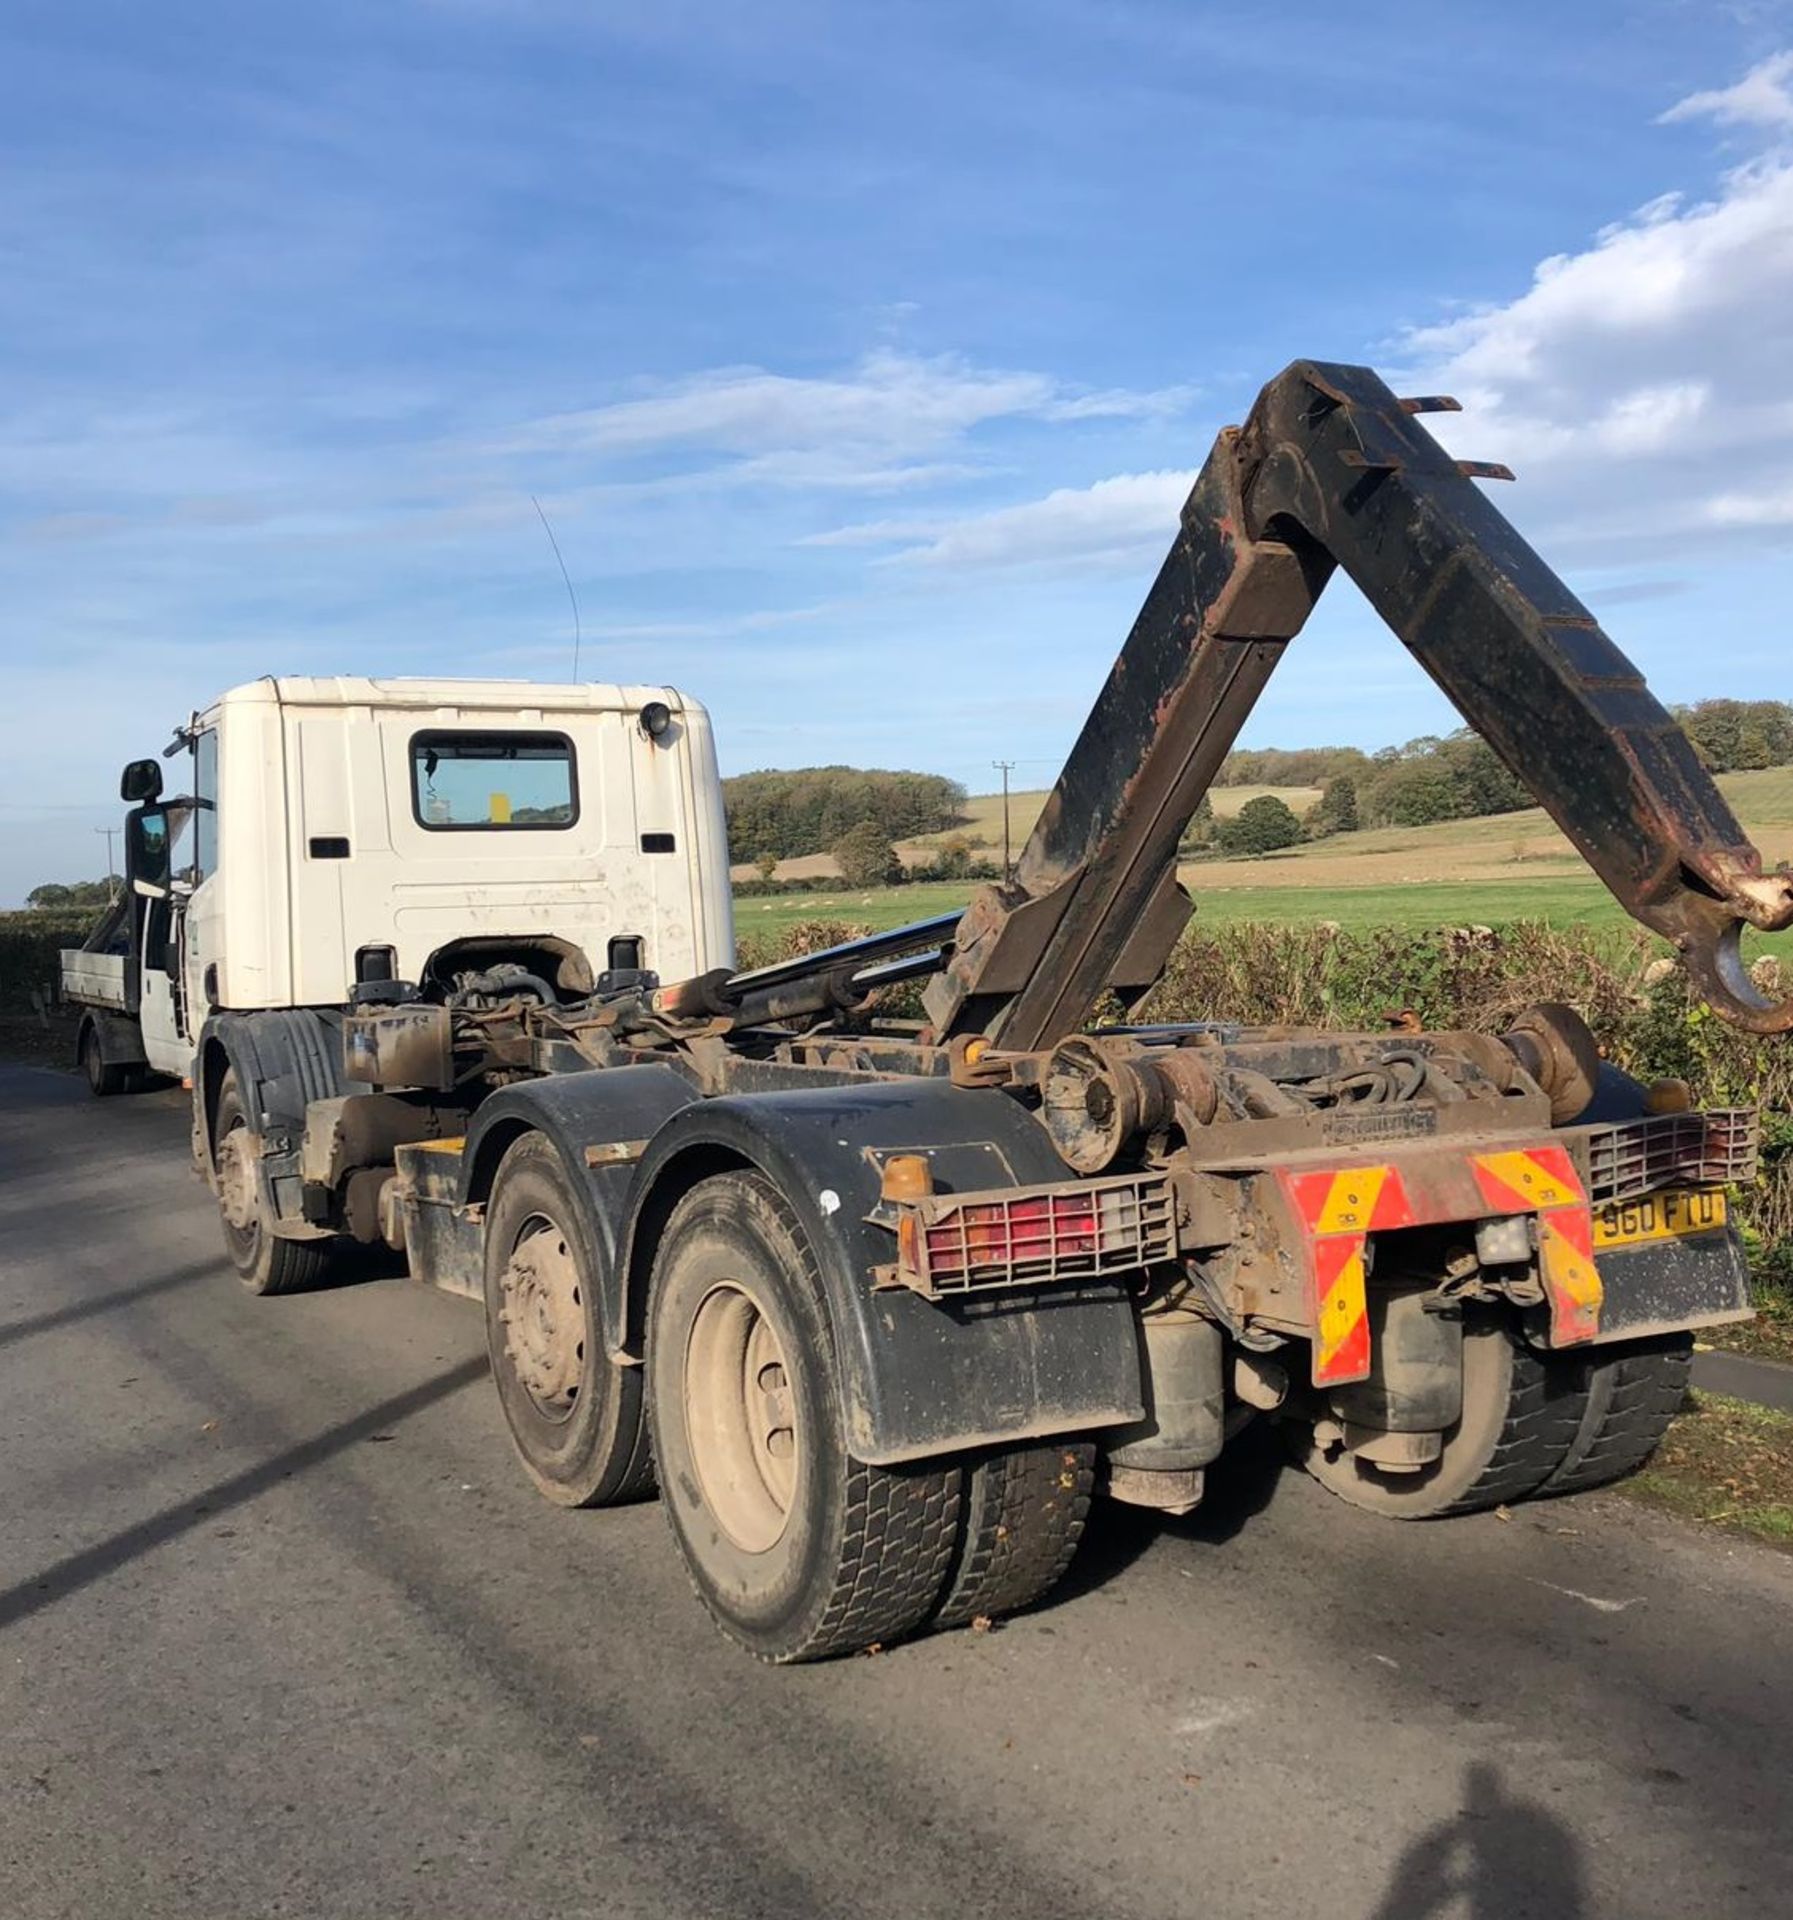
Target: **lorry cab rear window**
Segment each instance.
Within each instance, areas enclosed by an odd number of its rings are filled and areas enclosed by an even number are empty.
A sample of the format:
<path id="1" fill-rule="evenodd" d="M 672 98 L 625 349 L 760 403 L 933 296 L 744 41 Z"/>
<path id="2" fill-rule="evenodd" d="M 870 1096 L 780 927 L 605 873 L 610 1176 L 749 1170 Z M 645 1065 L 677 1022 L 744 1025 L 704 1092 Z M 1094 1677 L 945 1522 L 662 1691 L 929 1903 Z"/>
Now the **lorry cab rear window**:
<path id="1" fill-rule="evenodd" d="M 421 825 L 432 830 L 566 828 L 578 818 L 578 796 L 573 746 L 566 736 L 554 733 L 433 731 L 414 735 L 410 744 L 411 778 L 414 816 Z"/>

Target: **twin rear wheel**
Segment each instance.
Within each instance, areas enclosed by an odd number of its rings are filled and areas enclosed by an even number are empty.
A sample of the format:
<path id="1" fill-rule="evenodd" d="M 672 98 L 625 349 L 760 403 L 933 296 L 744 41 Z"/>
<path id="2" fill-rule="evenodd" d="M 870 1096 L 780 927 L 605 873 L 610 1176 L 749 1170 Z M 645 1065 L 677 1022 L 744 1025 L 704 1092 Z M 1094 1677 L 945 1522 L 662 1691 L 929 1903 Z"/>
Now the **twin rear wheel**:
<path id="1" fill-rule="evenodd" d="M 1396 1473 L 1376 1466 L 1306 1426 L 1294 1427 L 1296 1454 L 1310 1475 L 1349 1503 L 1393 1517 L 1423 1519 L 1483 1510 L 1529 1498 L 1583 1491 L 1621 1479 L 1647 1462 L 1682 1404 L 1691 1368 L 1692 1338 L 1688 1333 L 1576 1352 L 1540 1355 L 1515 1338 L 1506 1315 L 1472 1308 L 1464 1328 L 1461 1418 L 1445 1433 L 1439 1457 L 1416 1472 Z"/>
<path id="2" fill-rule="evenodd" d="M 502 1163 L 488 1216 L 486 1291 L 489 1343 L 502 1404 L 527 1472 L 552 1499 L 600 1505 L 648 1490 L 648 1434 L 664 1507 L 697 1591 L 724 1630 L 763 1659 L 808 1660 L 892 1640 L 927 1624 L 956 1625 L 1030 1604 L 1059 1579 L 1075 1550 L 1088 1506 L 1094 1451 L 1086 1445 L 1032 1445 L 905 1467 L 875 1467 L 852 1458 L 844 1436 L 842 1384 L 817 1263 L 797 1220 L 768 1181 L 744 1171 L 704 1180 L 676 1205 L 659 1242 L 650 1283 L 645 1369 L 617 1365 L 606 1355 L 592 1275 L 598 1270 L 558 1157 L 540 1136 L 525 1136 Z"/>

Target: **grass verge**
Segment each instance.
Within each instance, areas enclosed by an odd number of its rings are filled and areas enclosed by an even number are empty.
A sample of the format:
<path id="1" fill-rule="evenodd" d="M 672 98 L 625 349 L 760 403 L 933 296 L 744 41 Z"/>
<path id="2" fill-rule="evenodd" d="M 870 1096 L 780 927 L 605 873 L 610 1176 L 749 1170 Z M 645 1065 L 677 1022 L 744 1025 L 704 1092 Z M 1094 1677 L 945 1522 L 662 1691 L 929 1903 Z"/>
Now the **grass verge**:
<path id="1" fill-rule="evenodd" d="M 1614 1490 L 1631 1498 L 1694 1522 L 1752 1537 L 1793 1553 L 1793 1416 L 1714 1394 L 1690 1391 L 1686 1409 L 1677 1417 L 1649 1466 Z"/>
<path id="2" fill-rule="evenodd" d="M 1777 1280 L 1764 1279 L 1759 1273 L 1754 1282 L 1754 1301 L 1758 1317 L 1753 1321 L 1707 1329 L 1700 1334 L 1701 1340 L 1723 1350 L 1779 1362 L 1793 1363 L 1793 1295 Z"/>

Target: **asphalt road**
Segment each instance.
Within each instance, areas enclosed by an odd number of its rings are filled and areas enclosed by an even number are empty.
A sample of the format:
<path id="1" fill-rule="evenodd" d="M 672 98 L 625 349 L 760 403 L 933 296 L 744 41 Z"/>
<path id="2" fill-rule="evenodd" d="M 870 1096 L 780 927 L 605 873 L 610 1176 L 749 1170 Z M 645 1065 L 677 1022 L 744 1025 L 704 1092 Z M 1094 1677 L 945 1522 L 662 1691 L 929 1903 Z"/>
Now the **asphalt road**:
<path id="1" fill-rule="evenodd" d="M 691 1596 L 657 1506 L 568 1515 L 528 1492 L 504 1440 L 473 1308 L 388 1277 L 292 1300 L 251 1300 L 222 1267 L 209 1199 L 186 1168 L 183 1102 L 169 1093 L 96 1104 L 67 1076 L 0 1069 L 0 1916 L 331 1916 L 977 1916 L 1551 1916 L 1765 1916 L 1793 1908 L 1793 1559 L 1683 1531 L 1608 1496 L 1417 1528 L 1357 1515 L 1257 1450 L 1216 1473 L 1210 1506 L 1178 1523 L 1101 1507 L 1083 1557 L 1054 1603 L 995 1632 L 957 1634 L 808 1670 L 762 1669 L 721 1640 Z"/>

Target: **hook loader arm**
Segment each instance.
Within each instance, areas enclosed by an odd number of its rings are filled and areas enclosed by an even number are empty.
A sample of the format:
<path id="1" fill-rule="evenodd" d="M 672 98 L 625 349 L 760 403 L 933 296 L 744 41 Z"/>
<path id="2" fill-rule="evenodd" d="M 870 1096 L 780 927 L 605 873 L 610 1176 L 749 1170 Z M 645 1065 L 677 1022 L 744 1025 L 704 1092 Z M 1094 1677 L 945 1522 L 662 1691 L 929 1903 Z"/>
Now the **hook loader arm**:
<path id="1" fill-rule="evenodd" d="M 960 921 L 952 963 L 927 989 L 928 1014 L 943 1037 L 982 1031 L 1009 1048 L 1046 1047 L 1080 1024 L 1106 986 L 1137 995 L 1157 977 L 1191 909 L 1174 876 L 1177 841 L 1290 640 L 1298 633 L 1335 567 L 1341 567 L 1469 722 L 1547 810 L 1630 914 L 1675 943 L 1699 991 L 1723 1017 L 1759 1033 L 1793 1028 L 1793 1001 L 1769 1001 L 1753 985 L 1738 948 L 1745 926 L 1774 931 L 1793 922 L 1793 876 L 1768 873 L 1684 734 L 1600 625 L 1472 482 L 1506 473 L 1451 458 L 1414 417 L 1455 403 L 1398 399 L 1370 369 L 1298 361 L 1262 390 L 1244 427 L 1222 431 L 1184 507 L 1178 535 L 1017 865 L 1014 885 L 983 888 Z"/>

